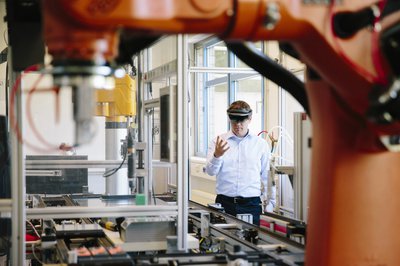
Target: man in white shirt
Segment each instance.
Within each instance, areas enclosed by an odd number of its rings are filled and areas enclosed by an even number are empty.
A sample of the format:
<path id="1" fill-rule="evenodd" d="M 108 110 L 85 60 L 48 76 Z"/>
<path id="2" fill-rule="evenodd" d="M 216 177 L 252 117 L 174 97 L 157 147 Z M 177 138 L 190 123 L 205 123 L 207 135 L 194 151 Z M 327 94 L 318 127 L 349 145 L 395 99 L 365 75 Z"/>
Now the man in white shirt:
<path id="1" fill-rule="evenodd" d="M 210 175 L 217 177 L 216 194 L 217 192 L 216 202 L 221 204 L 224 208 L 226 213 L 236 216 L 238 214 L 253 214 L 253 224 L 260 225 L 260 215 L 262 211 L 261 200 L 261 183 L 267 188 L 270 150 L 268 143 L 263 139 L 250 133 L 248 127 L 252 117 L 252 111 L 249 105 L 243 101 L 236 101 L 231 104 L 227 111 L 231 125 L 231 130 L 224 134 L 218 136 L 211 143 L 208 149 L 206 172 Z"/>

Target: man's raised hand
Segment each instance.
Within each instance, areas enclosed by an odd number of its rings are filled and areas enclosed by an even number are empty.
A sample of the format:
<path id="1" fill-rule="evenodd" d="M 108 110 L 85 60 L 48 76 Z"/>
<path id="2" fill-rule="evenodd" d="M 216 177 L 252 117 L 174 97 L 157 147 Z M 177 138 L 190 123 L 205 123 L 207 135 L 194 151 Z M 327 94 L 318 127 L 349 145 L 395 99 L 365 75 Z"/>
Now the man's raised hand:
<path id="1" fill-rule="evenodd" d="M 216 142 L 214 154 L 214 157 L 218 158 L 220 157 L 230 148 L 226 140 L 223 139 L 218 136 Z"/>

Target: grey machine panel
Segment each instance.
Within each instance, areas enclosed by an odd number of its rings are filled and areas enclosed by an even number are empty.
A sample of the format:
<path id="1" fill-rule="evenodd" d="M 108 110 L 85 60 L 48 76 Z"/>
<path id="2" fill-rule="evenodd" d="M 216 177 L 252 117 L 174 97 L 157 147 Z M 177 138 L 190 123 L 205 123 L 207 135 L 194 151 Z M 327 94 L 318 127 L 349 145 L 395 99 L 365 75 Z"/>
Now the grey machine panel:
<path id="1" fill-rule="evenodd" d="M 81 169 L 64 168 L 63 169 L 61 165 L 59 171 L 61 175 L 55 176 L 26 176 L 26 194 L 64 194 L 81 193 L 85 192 L 85 187 L 87 191 L 88 181 L 88 169 Z M 25 160 L 86 160 L 89 158 L 85 155 L 67 155 L 69 156 L 62 155 L 27 155 Z M 44 168 L 39 170 L 49 170 Z"/>

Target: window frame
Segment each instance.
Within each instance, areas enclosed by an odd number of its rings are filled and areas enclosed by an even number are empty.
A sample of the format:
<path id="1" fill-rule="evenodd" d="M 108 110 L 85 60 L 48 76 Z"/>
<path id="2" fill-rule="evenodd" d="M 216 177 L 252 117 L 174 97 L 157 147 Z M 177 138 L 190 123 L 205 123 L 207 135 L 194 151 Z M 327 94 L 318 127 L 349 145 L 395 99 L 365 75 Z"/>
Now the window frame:
<path id="1" fill-rule="evenodd" d="M 209 48 L 223 41 L 215 37 L 212 37 L 194 44 L 194 52 L 195 64 L 197 63 L 199 49 L 202 53 L 202 67 L 209 70 L 202 73 L 197 73 L 196 71 L 192 71 L 194 74 L 194 113 L 195 119 L 194 140 L 195 138 L 194 152 L 195 156 L 204 157 L 207 155 L 207 149 L 212 137 L 209 136 L 209 122 L 210 87 L 226 83 L 228 86 L 226 98 L 229 104 L 236 100 L 238 88 L 238 81 L 243 79 L 250 78 L 254 76 L 260 76 L 261 82 L 260 87 L 262 105 L 261 116 L 261 127 L 264 128 L 265 122 L 264 100 L 265 92 L 265 79 L 260 73 L 249 73 L 245 71 L 241 72 L 237 67 L 239 60 L 229 49 L 227 49 L 228 53 L 227 60 L 228 68 L 214 67 L 209 67 L 208 56 Z M 209 79 L 209 74 L 217 74 L 218 69 L 232 69 L 232 73 L 226 73 L 225 77 L 220 77 L 213 79 Z M 199 131 L 200 112 L 203 112 L 202 123 L 203 121 L 203 132 Z M 230 130 L 230 124 L 227 118 L 226 123 L 227 130 Z M 261 49 L 264 53 L 265 46 L 264 41 L 261 44 Z M 203 81 L 200 85 L 199 77 L 198 75 L 202 75 Z M 202 94 L 202 103 L 199 103 L 199 95 Z M 252 70 L 249 66 L 247 69 Z M 203 141 L 199 141 L 201 137 Z"/>

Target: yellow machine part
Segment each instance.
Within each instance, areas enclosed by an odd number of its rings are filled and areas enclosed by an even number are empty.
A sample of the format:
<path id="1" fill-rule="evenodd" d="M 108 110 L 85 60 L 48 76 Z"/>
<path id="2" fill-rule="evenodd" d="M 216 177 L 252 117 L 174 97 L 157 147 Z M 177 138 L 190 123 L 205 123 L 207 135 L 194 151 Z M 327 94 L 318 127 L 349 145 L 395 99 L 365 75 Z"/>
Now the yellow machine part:
<path id="1" fill-rule="evenodd" d="M 96 116 L 102 116 L 107 117 L 107 120 L 115 120 L 119 121 L 123 120 L 127 116 L 136 116 L 136 89 L 135 80 L 128 75 L 126 75 L 122 78 L 115 78 L 115 88 L 111 90 L 101 89 L 96 91 Z"/>

